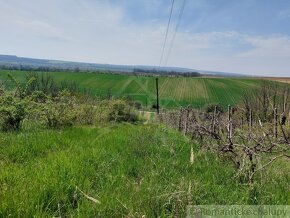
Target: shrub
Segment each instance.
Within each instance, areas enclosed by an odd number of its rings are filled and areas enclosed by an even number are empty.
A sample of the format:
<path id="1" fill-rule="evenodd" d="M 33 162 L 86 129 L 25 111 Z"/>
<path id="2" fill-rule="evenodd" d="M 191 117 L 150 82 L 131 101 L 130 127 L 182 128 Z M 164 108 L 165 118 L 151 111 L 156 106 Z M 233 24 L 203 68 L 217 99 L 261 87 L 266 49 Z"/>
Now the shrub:
<path id="1" fill-rule="evenodd" d="M 5 92 L 4 85 L 0 83 L 0 96 L 4 95 Z"/>
<path id="2" fill-rule="evenodd" d="M 29 85 L 27 88 L 27 93 L 30 94 L 36 91 L 41 91 L 47 95 L 52 95 L 50 96 L 56 97 L 58 93 L 64 90 L 68 90 L 72 93 L 77 93 L 79 90 L 77 83 L 70 81 L 64 80 L 59 83 L 57 83 L 55 79 L 52 75 L 46 73 L 44 73 L 31 72 L 26 74 L 26 81 L 28 84 L 30 80 L 31 81 Z M 33 79 L 31 82 L 32 77 Z"/>
<path id="3" fill-rule="evenodd" d="M 79 103 L 77 113 L 77 123 L 87 125 L 91 125 L 95 123 L 96 117 L 96 109 L 93 103 L 92 102 L 88 102 L 86 103 Z"/>
<path id="4" fill-rule="evenodd" d="M 48 101 L 49 97 L 42 91 L 34 91 L 31 95 L 30 97 L 33 102 L 40 103 L 46 103 Z"/>
<path id="5" fill-rule="evenodd" d="M 11 79 L 16 83 L 16 89 L 13 93 L 9 94 L 3 89 L 3 92 L 0 92 L 0 119 L 1 129 L 6 130 L 19 130 L 21 126 L 21 122 L 25 119 L 30 121 L 43 123 L 50 127 L 56 128 L 68 126 L 78 123 L 78 124 L 91 125 L 97 122 L 134 122 L 138 120 L 138 117 L 134 110 L 135 105 L 131 105 L 123 99 L 115 100 L 110 99 L 97 102 L 85 95 L 79 95 L 77 96 L 66 89 L 66 90 L 59 92 L 46 94 L 45 92 L 31 86 L 35 85 L 36 86 L 34 77 L 31 77 L 25 86 L 23 86 L 11 76 Z"/>
<path id="6" fill-rule="evenodd" d="M 134 101 L 130 101 L 129 104 L 130 106 L 136 108 L 134 109 L 141 110 L 142 108 L 142 104 L 139 102 Z"/>
<path id="7" fill-rule="evenodd" d="M 31 95 L 26 98 L 29 99 L 29 104 L 26 105 L 26 112 L 27 110 L 26 118 L 27 120 L 39 122 L 44 123 L 46 122 L 45 115 L 46 103 L 49 102 L 50 98 L 50 97 L 46 95 L 41 91 L 34 91 Z"/>
<path id="8" fill-rule="evenodd" d="M 14 130 L 19 130 L 21 126 L 21 122 L 27 117 L 29 117 L 30 114 L 34 116 L 39 112 L 37 107 L 35 103 L 40 102 L 45 102 L 46 97 L 43 93 L 39 92 L 32 93 L 30 96 L 27 90 L 28 90 L 31 85 L 35 80 L 34 76 L 30 78 L 25 85 L 21 85 L 12 75 L 8 75 L 10 80 L 15 84 L 16 88 L 13 94 L 11 93 L 9 94 L 4 88 L 4 84 L 0 85 L 0 117 L 1 129 L 5 131 Z"/>
<path id="9" fill-rule="evenodd" d="M 26 113 L 26 109 L 25 108 L 27 104 L 27 99 L 23 99 L 12 96 L 12 95 L 5 94 L 1 96 L 0 97 L 0 113 L 1 129 L 5 131 L 15 130 L 19 130 L 21 126 L 21 123 L 25 117 Z"/>
<path id="10" fill-rule="evenodd" d="M 105 100 L 100 103 L 97 108 L 97 120 L 100 122 L 113 122 L 135 122 L 139 119 L 133 108 L 130 107 L 125 100 L 119 99 L 117 100 Z"/>
<path id="11" fill-rule="evenodd" d="M 45 104 L 44 115 L 48 126 L 56 128 L 60 127 L 69 126 L 73 125 L 76 120 L 77 116 L 76 98 L 69 92 L 69 91 L 65 90 L 59 93 L 58 93 L 56 97 L 54 98 L 49 99 L 47 103 Z"/>

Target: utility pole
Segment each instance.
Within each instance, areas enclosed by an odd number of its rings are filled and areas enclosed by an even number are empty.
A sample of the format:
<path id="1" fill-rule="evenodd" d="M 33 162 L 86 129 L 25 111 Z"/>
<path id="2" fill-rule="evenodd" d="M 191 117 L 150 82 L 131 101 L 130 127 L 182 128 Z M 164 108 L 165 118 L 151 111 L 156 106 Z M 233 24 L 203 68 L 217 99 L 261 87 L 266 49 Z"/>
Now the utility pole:
<path id="1" fill-rule="evenodd" d="M 158 83 L 158 78 L 156 78 L 156 94 L 157 100 L 156 104 L 157 114 L 159 114 L 159 96 Z"/>

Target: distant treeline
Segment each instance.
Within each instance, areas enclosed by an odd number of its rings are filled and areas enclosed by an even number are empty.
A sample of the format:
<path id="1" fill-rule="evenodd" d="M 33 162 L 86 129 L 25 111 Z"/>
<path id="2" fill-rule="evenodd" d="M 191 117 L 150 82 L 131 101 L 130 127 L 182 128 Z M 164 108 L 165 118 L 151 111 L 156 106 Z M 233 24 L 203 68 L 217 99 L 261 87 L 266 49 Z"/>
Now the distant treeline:
<path id="1" fill-rule="evenodd" d="M 125 71 L 103 70 L 90 70 L 84 69 L 77 67 L 73 67 L 65 68 L 50 66 L 41 66 L 21 65 L 13 64 L 9 65 L 5 64 L 0 65 L 0 69 L 5 70 L 17 70 L 26 71 L 47 72 L 67 72 L 88 73 L 94 73 L 115 74 L 121 74 L 141 76 L 163 76 L 180 77 L 178 76 L 187 77 L 199 77 L 203 75 L 197 72 L 184 72 L 168 71 L 152 69 L 147 69 L 135 68 L 131 71 L 129 72 Z"/>
<path id="2" fill-rule="evenodd" d="M 3 65 L 0 65 L 0 69 L 5 70 L 15 70 L 32 71 L 50 72 L 68 72 L 66 71 L 78 72 L 82 71 L 83 72 L 90 72 L 87 70 L 81 70 L 81 69 L 77 67 L 73 68 L 64 68 L 49 66 L 51 67 L 45 66 L 40 66 L 22 65 L 10 65 L 4 64 L 6 65 L 1 64 Z"/>
<path id="3" fill-rule="evenodd" d="M 175 76 L 192 77 L 198 77 L 203 76 L 199 73 L 197 72 L 184 72 L 168 71 L 152 69 L 146 69 L 134 68 L 133 72 L 137 74 L 147 74 L 158 75 Z"/>

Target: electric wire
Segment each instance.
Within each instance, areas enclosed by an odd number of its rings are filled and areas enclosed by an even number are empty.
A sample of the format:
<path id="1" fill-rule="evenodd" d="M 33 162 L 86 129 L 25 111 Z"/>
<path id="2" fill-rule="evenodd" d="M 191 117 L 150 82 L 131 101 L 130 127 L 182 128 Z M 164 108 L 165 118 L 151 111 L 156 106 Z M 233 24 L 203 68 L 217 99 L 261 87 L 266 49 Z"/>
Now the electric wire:
<path id="1" fill-rule="evenodd" d="M 167 53 L 167 55 L 165 61 L 165 65 L 166 65 L 170 56 L 174 43 L 175 39 L 176 39 L 176 35 L 178 31 L 180 24 L 184 11 L 186 3 L 186 0 L 183 0 L 183 2 L 178 18 L 175 29 L 170 45 L 169 49 Z"/>
<path id="2" fill-rule="evenodd" d="M 175 0 L 172 0 L 171 8 L 169 17 L 167 26 L 166 31 L 166 32 L 163 45 L 161 56 L 159 63 L 159 67 L 161 66 L 164 56 L 165 49 L 167 41 L 168 35 L 169 30 L 172 16 L 174 6 Z"/>

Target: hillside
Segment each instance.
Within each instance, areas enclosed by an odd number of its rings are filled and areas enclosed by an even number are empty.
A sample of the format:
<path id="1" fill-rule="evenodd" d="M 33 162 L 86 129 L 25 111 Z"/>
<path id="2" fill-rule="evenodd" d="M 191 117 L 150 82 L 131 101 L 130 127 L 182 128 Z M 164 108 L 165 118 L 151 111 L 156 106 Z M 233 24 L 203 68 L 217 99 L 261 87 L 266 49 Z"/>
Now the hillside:
<path id="1" fill-rule="evenodd" d="M 160 97 L 160 102 L 162 107 L 167 108 L 177 107 L 191 105 L 195 107 L 203 107 L 207 104 L 212 103 L 219 103 L 226 107 L 229 104 L 234 104 L 240 101 L 241 97 L 246 90 L 250 90 L 259 86 L 262 81 L 261 79 L 241 78 L 191 78 L 179 77 L 175 78 L 167 77 L 159 77 Z M 156 97 L 155 90 L 155 77 L 138 76 L 134 76 L 115 74 L 85 73 L 66 72 L 49 72 L 58 82 L 65 81 L 70 81 L 75 82 L 81 90 L 85 89 L 96 95 L 101 96 L 113 95 L 114 96 L 127 96 L 138 102 L 149 109 L 155 102 Z M 17 80 L 24 81 L 27 72 L 21 71 L 2 71 L 0 73 L 0 80 L 5 80 L 10 72 Z"/>

